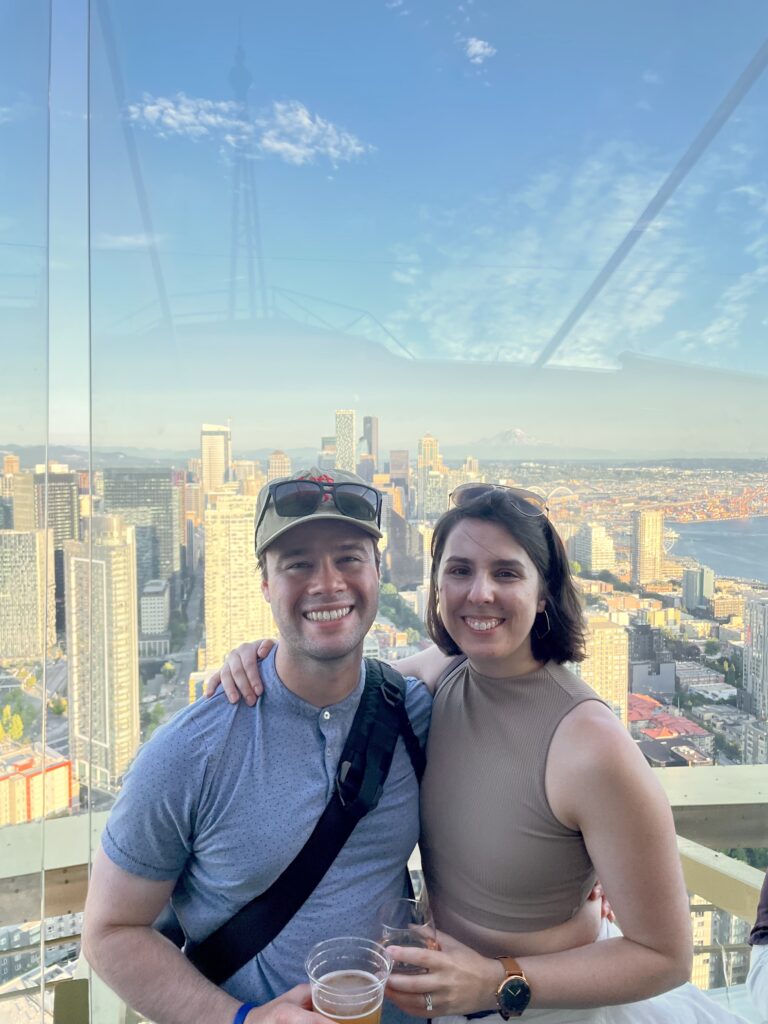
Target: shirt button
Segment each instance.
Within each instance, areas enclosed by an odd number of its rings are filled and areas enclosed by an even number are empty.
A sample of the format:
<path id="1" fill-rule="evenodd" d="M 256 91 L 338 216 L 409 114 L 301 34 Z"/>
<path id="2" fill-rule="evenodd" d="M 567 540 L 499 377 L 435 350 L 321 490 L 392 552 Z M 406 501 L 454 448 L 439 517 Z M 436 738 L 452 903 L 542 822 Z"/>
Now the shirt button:
<path id="1" fill-rule="evenodd" d="M 331 716 L 331 715 L 330 711 L 326 710 L 322 712 L 322 718 L 326 721 L 330 720 Z"/>

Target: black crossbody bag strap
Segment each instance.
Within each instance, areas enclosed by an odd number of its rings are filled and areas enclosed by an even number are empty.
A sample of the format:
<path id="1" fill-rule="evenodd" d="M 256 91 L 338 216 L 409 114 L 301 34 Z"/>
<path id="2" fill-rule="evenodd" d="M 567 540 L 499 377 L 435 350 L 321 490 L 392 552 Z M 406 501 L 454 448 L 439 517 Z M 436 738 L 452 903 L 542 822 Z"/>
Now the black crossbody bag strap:
<path id="1" fill-rule="evenodd" d="M 403 728 L 405 684 L 401 676 L 375 660 L 367 658 L 365 687 L 340 759 L 335 791 L 303 848 L 270 887 L 239 910 L 232 918 L 196 946 L 187 943 L 184 952 L 197 969 L 215 984 L 222 984 L 255 956 L 277 936 L 303 905 L 322 879 L 361 818 L 377 805 L 391 765 L 398 736 Z M 422 757 L 418 743 L 408 720 L 408 728 Z"/>

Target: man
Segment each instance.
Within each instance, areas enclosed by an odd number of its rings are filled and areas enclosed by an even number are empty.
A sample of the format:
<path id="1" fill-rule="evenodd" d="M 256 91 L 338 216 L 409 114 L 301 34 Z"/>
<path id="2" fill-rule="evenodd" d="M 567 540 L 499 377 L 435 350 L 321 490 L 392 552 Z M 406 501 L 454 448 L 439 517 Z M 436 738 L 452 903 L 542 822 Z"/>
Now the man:
<path id="1" fill-rule="evenodd" d="M 766 874 L 761 891 L 755 923 L 750 935 L 749 941 L 752 947 L 750 967 L 746 982 L 753 1004 L 760 1014 L 760 1019 L 768 1019 L 768 874 Z"/>
<path id="2" fill-rule="evenodd" d="M 380 494 L 352 473 L 310 471 L 262 488 L 257 504 L 256 543 L 264 594 L 271 606 L 282 640 L 262 665 L 265 694 L 255 707 L 229 703 L 224 695 L 191 705 L 162 728 L 140 751 L 109 818 L 94 864 L 86 907 L 83 940 L 85 954 L 97 973 L 131 1005 L 159 1024 L 234 1024 L 317 1024 L 318 1018 L 306 1009 L 306 989 L 292 988 L 304 980 L 303 961 L 313 943 L 336 935 L 373 933 L 377 908 L 388 898 L 403 895 L 404 865 L 418 838 L 418 783 L 401 739 L 398 744 L 381 801 L 358 825 L 314 893 L 274 941 L 219 988 L 207 981 L 174 945 L 150 927 L 170 896 L 189 943 L 198 943 L 273 882 L 302 847 L 332 795 L 337 764 L 364 685 L 363 642 L 378 609 Z M 408 680 L 405 706 L 418 737 L 425 737 L 431 701 L 422 684 Z"/>

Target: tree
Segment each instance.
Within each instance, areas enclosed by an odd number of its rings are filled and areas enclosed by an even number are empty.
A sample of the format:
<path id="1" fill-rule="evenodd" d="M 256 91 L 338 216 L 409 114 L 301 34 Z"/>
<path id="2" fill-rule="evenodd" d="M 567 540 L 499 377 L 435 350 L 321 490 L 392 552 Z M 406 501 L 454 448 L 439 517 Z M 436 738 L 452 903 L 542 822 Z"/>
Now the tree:
<path id="1" fill-rule="evenodd" d="M 711 656 L 716 655 L 719 651 L 719 642 L 713 639 L 708 639 L 705 644 L 704 651 L 705 649 L 705 654 Z"/>
<path id="2" fill-rule="evenodd" d="M 0 746 L 4 743 L 6 739 L 6 731 L 1 721 L 0 723 Z"/>
<path id="3" fill-rule="evenodd" d="M 20 715 L 15 713 L 11 718 L 9 732 L 9 736 L 12 741 L 17 742 L 21 740 L 24 733 L 24 724 Z"/>
<path id="4" fill-rule="evenodd" d="M 7 728 L 10 725 L 11 715 L 12 714 L 10 705 L 6 704 L 3 708 L 2 715 L 2 722 L 3 726 Z"/>

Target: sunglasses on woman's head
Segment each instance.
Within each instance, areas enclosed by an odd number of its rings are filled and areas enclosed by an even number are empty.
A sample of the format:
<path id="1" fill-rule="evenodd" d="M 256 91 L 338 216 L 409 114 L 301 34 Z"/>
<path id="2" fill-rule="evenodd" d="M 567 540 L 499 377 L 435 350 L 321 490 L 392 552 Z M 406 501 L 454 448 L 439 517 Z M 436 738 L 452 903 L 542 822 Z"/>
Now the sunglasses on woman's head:
<path id="1" fill-rule="evenodd" d="M 450 503 L 456 507 L 461 507 L 475 499 L 496 490 L 504 492 L 510 499 L 515 509 L 525 516 L 536 517 L 548 514 L 549 509 L 544 499 L 534 492 L 525 489 L 499 484 L 473 483 L 460 484 L 449 496 Z"/>

